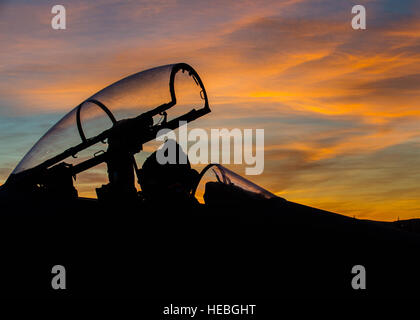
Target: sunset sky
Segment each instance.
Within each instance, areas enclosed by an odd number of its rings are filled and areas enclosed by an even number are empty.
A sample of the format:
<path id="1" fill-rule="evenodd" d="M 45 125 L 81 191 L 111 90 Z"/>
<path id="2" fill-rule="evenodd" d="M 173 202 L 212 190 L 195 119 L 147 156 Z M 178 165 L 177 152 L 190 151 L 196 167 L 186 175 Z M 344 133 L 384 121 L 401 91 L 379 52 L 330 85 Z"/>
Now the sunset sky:
<path id="1" fill-rule="evenodd" d="M 47 129 L 79 103 L 107 85 L 126 76 L 151 67 L 185 61 L 198 71 L 206 86 L 212 110 L 206 123 L 216 128 L 265 128 L 265 170 L 262 175 L 249 177 L 252 181 L 289 200 L 359 218 L 389 220 L 420 217 L 420 1 L 377 0 L 352 2 L 347 0 L 203 1 L 160 0 L 140 1 L 121 0 L 11 1 L 0 0 L 0 183 L 4 182 L 22 157 Z M 367 30 L 353 30 L 351 26 L 351 7 L 356 4 L 365 5 L 367 12 Z M 51 29 L 51 7 L 56 4 L 64 5 L 67 11 L 67 30 Z M 244 173 L 242 169 L 229 166 L 240 174 Z"/>

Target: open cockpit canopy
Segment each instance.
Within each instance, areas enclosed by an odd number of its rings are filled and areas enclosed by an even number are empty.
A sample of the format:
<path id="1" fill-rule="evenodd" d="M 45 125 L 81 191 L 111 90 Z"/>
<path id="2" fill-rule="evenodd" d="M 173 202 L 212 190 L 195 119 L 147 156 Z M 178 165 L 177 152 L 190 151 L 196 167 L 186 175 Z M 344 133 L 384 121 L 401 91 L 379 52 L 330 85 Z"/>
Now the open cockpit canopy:
<path id="1" fill-rule="evenodd" d="M 117 121 L 136 117 L 143 113 L 152 112 L 154 123 L 162 120 L 163 114 L 167 111 L 167 119 L 171 120 L 193 109 L 209 109 L 208 102 L 205 89 L 196 71 L 187 64 L 179 63 L 151 69 L 134 74 L 116 82 L 98 92 L 73 109 L 46 132 L 22 159 L 12 173 L 13 175 L 38 166 L 48 166 L 48 160 L 62 154 L 69 149 L 87 142 L 113 126 Z M 76 164 L 103 152 L 106 141 L 102 141 L 77 152 L 66 158 L 65 163 Z M 176 106 L 169 111 L 172 106 Z"/>

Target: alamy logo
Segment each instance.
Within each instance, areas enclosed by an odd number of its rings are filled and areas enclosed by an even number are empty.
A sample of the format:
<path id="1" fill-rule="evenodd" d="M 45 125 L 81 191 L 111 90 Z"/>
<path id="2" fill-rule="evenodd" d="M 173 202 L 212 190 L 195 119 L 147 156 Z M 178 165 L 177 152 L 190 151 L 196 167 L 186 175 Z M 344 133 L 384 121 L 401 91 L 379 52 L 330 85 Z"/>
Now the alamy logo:
<path id="1" fill-rule="evenodd" d="M 53 14 L 57 14 L 52 18 L 51 23 L 51 25 L 54 30 L 65 30 L 66 28 L 66 10 L 64 6 L 62 5 L 54 5 L 51 10 L 52 15 Z"/>
<path id="2" fill-rule="evenodd" d="M 246 164 L 245 171 L 245 175 L 258 175 L 263 173 L 264 167 L 264 129 L 245 129 L 243 130 L 236 128 L 229 130 L 225 128 L 221 129 L 211 129 L 209 135 L 205 129 L 195 128 L 189 131 L 185 121 L 180 121 L 178 138 L 175 132 L 169 129 L 163 129 L 158 132 L 156 140 L 163 141 L 172 140 L 178 142 L 179 145 L 188 156 L 191 164 L 207 164 L 211 163 L 234 164 Z M 183 164 L 187 163 L 187 158 L 185 154 L 177 153 L 177 148 L 175 144 L 167 143 L 161 146 L 157 151 L 157 161 L 161 164 L 173 164 L 178 163 Z M 230 147 L 233 142 L 233 148 Z M 230 154 L 233 150 L 233 155 Z"/>
<path id="3" fill-rule="evenodd" d="M 352 280 L 351 284 L 353 289 L 357 290 L 360 289 L 366 289 L 366 271 L 364 266 L 360 265 L 354 265 L 352 269 L 352 274 L 356 274 L 355 275 Z"/>
<path id="4" fill-rule="evenodd" d="M 54 290 L 62 289 L 66 289 L 66 271 L 64 266 L 60 265 L 56 265 L 52 267 L 51 273 L 56 275 L 51 279 L 51 285 Z"/>
<path id="5" fill-rule="evenodd" d="M 362 5 L 356 5 L 352 7 L 352 13 L 355 14 L 356 14 L 353 18 L 351 22 L 352 28 L 355 30 L 365 30 L 366 28 L 366 10 L 364 6 Z"/>

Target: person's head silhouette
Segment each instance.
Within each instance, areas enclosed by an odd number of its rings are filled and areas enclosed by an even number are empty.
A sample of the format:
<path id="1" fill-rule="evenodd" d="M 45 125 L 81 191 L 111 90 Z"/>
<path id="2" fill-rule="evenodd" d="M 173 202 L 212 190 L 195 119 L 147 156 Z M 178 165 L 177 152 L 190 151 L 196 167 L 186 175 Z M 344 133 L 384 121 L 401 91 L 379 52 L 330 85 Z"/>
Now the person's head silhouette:
<path id="1" fill-rule="evenodd" d="M 145 198 L 148 201 L 157 202 L 162 205 L 170 205 L 174 203 L 182 203 L 192 200 L 191 191 L 197 181 L 199 175 L 197 171 L 191 168 L 190 162 L 180 146 L 173 140 L 167 140 L 162 149 L 156 151 L 149 156 L 143 164 L 142 169 L 138 170 L 139 183 Z"/>

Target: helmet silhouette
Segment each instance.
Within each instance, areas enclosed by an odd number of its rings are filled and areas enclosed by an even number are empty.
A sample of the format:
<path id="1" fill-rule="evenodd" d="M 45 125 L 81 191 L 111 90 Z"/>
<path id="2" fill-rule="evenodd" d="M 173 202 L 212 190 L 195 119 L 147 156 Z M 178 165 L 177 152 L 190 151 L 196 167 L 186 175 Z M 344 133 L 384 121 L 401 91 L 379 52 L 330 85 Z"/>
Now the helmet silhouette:
<path id="1" fill-rule="evenodd" d="M 139 183 L 146 200 L 157 200 L 163 197 L 170 198 L 175 201 L 185 201 L 191 198 L 191 192 L 197 181 L 199 175 L 197 171 L 192 168 L 187 156 L 177 142 L 173 140 L 167 140 L 163 147 L 150 155 L 143 164 L 142 168 L 138 170 Z"/>

